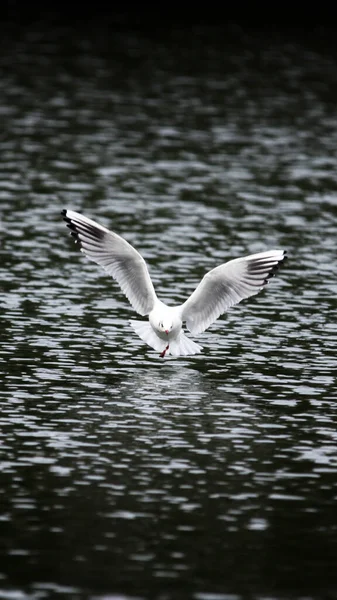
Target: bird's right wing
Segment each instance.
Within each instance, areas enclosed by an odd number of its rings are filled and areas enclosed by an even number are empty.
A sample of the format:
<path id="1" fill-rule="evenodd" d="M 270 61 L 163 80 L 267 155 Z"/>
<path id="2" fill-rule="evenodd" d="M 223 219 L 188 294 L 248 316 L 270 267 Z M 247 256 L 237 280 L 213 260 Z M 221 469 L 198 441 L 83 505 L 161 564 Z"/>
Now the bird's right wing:
<path id="1" fill-rule="evenodd" d="M 152 309 L 156 300 L 156 294 L 144 259 L 126 240 L 93 221 L 72 210 L 63 210 L 61 214 L 70 229 L 72 234 L 81 247 L 81 251 L 92 260 L 103 267 L 117 282 L 135 310 L 141 315 L 147 315 Z"/>
<path id="2" fill-rule="evenodd" d="M 189 298 L 181 307 L 182 320 L 186 322 L 188 329 L 194 334 L 200 333 L 207 329 L 217 318 L 229 308 L 244 299 L 256 294 L 266 285 L 286 256 L 286 251 L 272 250 L 232 260 L 217 267 L 206 274 L 196 289 Z"/>

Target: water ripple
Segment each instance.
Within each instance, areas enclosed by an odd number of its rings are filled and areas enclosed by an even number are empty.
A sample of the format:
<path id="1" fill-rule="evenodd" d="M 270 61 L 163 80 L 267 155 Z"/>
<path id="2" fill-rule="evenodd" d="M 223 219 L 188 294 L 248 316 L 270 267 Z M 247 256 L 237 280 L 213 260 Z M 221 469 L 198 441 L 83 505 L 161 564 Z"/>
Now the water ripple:
<path id="1" fill-rule="evenodd" d="M 0 598 L 80 597 L 125 599 L 194 597 L 200 600 L 238 600 L 249 593 L 257 597 L 334 597 L 337 541 L 335 522 L 337 457 L 336 329 L 336 118 L 332 91 L 336 82 L 335 56 L 309 49 L 298 39 L 284 45 L 276 37 L 265 42 L 234 28 L 224 37 L 207 29 L 161 32 L 161 41 L 135 31 L 103 36 L 54 27 L 47 36 L 37 25 L 14 40 L 9 35 L 0 60 L 3 128 L 0 174 L 0 224 L 1 426 L 0 490 L 3 501 Z M 116 284 L 78 251 L 59 216 L 63 207 L 75 208 L 126 237 L 146 258 L 158 295 L 168 302 L 183 302 L 208 270 L 230 258 L 274 247 L 288 248 L 290 260 L 260 295 L 233 308 L 198 338 L 205 349 L 200 356 L 163 360 L 136 337 L 127 320 L 135 315 Z M 62 44 L 71 32 L 71 54 Z"/>

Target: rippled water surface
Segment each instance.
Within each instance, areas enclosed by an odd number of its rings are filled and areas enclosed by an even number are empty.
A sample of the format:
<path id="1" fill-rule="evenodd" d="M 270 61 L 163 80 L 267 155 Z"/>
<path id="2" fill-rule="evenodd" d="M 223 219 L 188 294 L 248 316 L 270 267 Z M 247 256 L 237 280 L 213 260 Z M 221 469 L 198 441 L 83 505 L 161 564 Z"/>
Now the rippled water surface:
<path id="1" fill-rule="evenodd" d="M 45 26 L 40 22 L 16 29 L 3 27 L 0 67 L 1 158 L 0 169 L 1 378 L 0 515 L 0 598 L 31 599 L 62 598 L 238 600 L 242 598 L 337 598 L 337 415 L 336 360 L 337 73 L 336 56 L 320 37 L 311 40 L 288 33 L 261 34 L 235 26 L 223 29 L 173 27 L 155 32 L 136 28 L 120 32 L 101 22 Z M 183 302 L 206 271 L 230 258 L 276 247 L 288 249 L 289 261 L 264 292 L 232 309 L 196 340 L 205 347 L 201 356 L 161 359 L 136 336 L 127 321 L 135 315 L 115 283 L 79 252 L 60 217 L 62 208 L 75 208 L 126 237 L 146 258 L 158 295 L 167 302 Z"/>

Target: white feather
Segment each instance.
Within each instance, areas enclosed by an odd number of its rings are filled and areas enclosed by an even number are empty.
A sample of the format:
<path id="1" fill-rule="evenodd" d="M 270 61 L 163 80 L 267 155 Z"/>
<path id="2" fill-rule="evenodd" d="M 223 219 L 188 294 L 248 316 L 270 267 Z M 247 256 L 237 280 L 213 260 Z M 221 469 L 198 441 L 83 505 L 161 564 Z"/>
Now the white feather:
<path id="1" fill-rule="evenodd" d="M 129 321 L 134 330 L 142 340 L 148 344 L 152 348 L 159 352 L 163 352 L 167 345 L 167 341 L 162 339 L 157 335 L 148 321 L 130 320 Z"/>
<path id="2" fill-rule="evenodd" d="M 267 283 L 285 257 L 285 252 L 280 250 L 272 250 L 232 260 L 217 267 L 206 274 L 196 289 L 189 298 L 182 306 L 182 317 L 191 333 L 196 334 L 203 332 L 223 313 L 229 308 L 242 300 L 258 293 Z"/>
<path id="3" fill-rule="evenodd" d="M 232 260 L 217 267 L 207 273 L 189 299 L 181 306 L 169 307 L 157 298 L 145 261 L 141 256 L 126 240 L 91 220 L 74 211 L 64 210 L 62 214 L 73 235 L 80 244 L 83 252 L 92 260 L 100 265 L 116 280 L 134 308 L 141 315 L 149 315 L 149 322 L 130 320 L 131 325 L 140 338 L 157 351 L 175 356 L 200 353 L 203 348 L 183 334 L 182 326 L 184 321 L 191 332 L 197 334 L 205 330 L 225 311 L 242 300 L 258 293 L 266 284 L 286 257 L 283 250 L 272 250 Z"/>
<path id="4" fill-rule="evenodd" d="M 135 310 L 143 316 L 150 313 L 156 300 L 156 295 L 144 259 L 126 240 L 102 226 L 74 211 L 67 210 L 62 213 L 75 238 L 80 242 L 81 249 L 90 259 L 103 267 L 118 283 Z"/>
<path id="5" fill-rule="evenodd" d="M 130 323 L 134 330 L 144 342 L 157 351 L 163 352 L 168 345 L 169 347 L 166 352 L 166 355 L 181 356 L 193 355 L 201 352 L 202 347 L 197 344 L 186 336 L 181 329 L 181 331 L 177 337 L 169 340 L 161 339 L 155 332 L 148 321 L 130 320 Z"/>
<path id="6" fill-rule="evenodd" d="M 186 336 L 182 330 L 177 338 L 173 339 L 169 342 L 169 348 L 167 352 L 173 356 L 181 356 L 194 355 L 199 353 L 202 351 L 202 347 Z"/>

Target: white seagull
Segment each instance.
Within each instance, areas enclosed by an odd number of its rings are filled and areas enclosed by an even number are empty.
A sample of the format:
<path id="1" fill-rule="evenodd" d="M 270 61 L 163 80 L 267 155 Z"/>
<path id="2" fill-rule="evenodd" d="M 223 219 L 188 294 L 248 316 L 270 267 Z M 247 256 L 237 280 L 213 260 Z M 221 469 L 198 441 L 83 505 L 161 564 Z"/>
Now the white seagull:
<path id="1" fill-rule="evenodd" d="M 202 348 L 185 335 L 182 328 L 184 321 L 191 334 L 199 334 L 205 330 L 228 309 L 242 300 L 258 293 L 268 282 L 286 257 L 286 250 L 272 250 L 234 259 L 215 268 L 208 272 L 188 299 L 183 304 L 171 307 L 159 300 L 156 294 L 144 259 L 125 239 L 90 219 L 72 210 L 62 210 L 62 215 L 74 238 L 88 258 L 100 265 L 117 281 L 136 312 L 143 316 L 148 315 L 148 321 L 130 320 L 130 324 L 143 341 L 160 353 L 161 358 L 167 355 L 179 356 L 193 355 L 201 352 Z"/>

